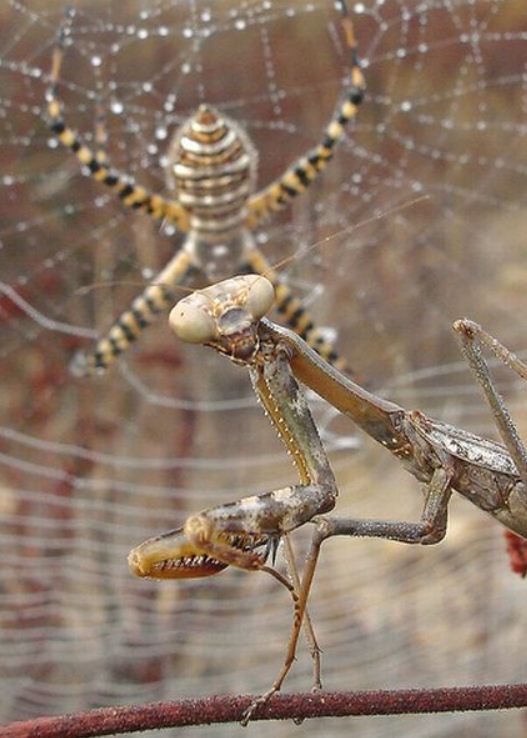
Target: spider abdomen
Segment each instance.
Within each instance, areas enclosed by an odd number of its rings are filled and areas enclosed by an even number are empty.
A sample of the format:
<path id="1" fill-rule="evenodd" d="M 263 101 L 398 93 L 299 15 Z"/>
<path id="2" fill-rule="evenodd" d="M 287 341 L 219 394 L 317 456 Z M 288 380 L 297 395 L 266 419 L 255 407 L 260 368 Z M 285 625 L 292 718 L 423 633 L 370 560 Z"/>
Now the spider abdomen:
<path id="1" fill-rule="evenodd" d="M 242 227 L 247 216 L 246 203 L 255 186 L 257 154 L 247 134 L 235 123 L 208 105 L 201 105 L 195 115 L 188 119 L 176 132 L 169 151 L 169 177 L 178 201 L 190 214 L 190 230 L 199 241 L 222 242 L 229 240 L 229 235 Z"/>

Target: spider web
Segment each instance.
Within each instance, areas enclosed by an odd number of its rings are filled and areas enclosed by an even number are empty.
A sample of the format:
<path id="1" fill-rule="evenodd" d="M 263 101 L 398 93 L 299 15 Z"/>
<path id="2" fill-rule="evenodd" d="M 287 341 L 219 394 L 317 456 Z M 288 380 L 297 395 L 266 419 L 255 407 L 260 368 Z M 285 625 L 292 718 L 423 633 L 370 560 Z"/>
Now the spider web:
<path id="1" fill-rule="evenodd" d="M 126 213 L 113 196 L 83 175 L 74 156 L 54 144 L 44 122 L 46 77 L 62 10 L 58 4 L 13 1 L 0 7 L 1 264 L 0 305 L 1 340 L 0 635 L 0 720 L 6 721 L 103 705 L 267 689 L 280 666 L 292 616 L 288 596 L 269 577 L 230 570 L 210 580 L 160 583 L 135 580 L 126 569 L 127 550 L 146 538 L 177 526 L 192 511 L 290 483 L 296 475 L 254 400 L 244 372 L 203 348 L 181 346 L 161 321 L 106 376 L 78 382 L 67 373 L 71 354 L 104 330 L 173 252 L 178 237 L 141 215 Z M 459 356 L 450 328 L 452 320 L 466 313 L 516 351 L 525 347 L 527 86 L 525 13 L 517 0 L 366 1 L 352 5 L 369 92 L 356 124 L 319 183 L 256 236 L 271 262 L 289 259 L 281 269 L 321 323 L 337 331 L 340 350 L 378 392 L 400 403 L 487 436 L 496 436 L 491 417 Z M 78 4 L 61 85 L 69 123 L 92 141 L 97 99 L 105 106 L 111 163 L 151 188 L 165 193 L 164 158 L 173 130 L 205 100 L 245 126 L 259 152 L 259 184 L 267 183 L 316 141 L 346 86 L 348 65 L 335 9 L 327 2 L 128 1 Z M 310 606 L 323 654 L 324 685 L 328 690 L 525 682 L 525 583 L 510 573 L 500 526 L 461 499 L 454 499 L 446 541 L 428 549 L 378 541 L 336 540 L 324 545 Z M 314 397 L 313 403 L 341 488 L 338 512 L 346 516 L 414 519 L 419 515 L 419 486 L 390 457 Z M 524 715 L 517 713 L 399 717 L 390 721 L 390 732 L 404 736 L 524 735 Z M 303 735 L 360 730 L 360 736 L 378 735 L 379 718 L 303 723 Z M 499 367 L 495 373 L 521 431 L 527 429 L 522 385 Z M 304 690 L 310 687 L 310 661 L 303 643 L 285 689 Z M 260 724 L 260 735 L 289 735 L 289 724 Z M 207 733 L 231 735 L 233 728 L 217 726 Z M 300 554 L 306 542 L 301 530 L 294 541 Z"/>

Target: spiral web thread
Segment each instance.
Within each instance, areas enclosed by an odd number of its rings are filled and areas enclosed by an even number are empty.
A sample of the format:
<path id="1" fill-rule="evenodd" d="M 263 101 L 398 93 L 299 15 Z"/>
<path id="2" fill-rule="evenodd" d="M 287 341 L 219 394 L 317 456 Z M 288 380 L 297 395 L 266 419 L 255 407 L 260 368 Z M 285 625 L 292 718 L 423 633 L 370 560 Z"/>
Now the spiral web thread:
<path id="1" fill-rule="evenodd" d="M 45 93 L 55 33 L 62 17 L 59 6 L 14 1 L 0 9 L 0 187 L 3 217 L 0 226 L 1 421 L 0 426 L 0 722 L 97 706 L 219 693 L 258 692 L 268 688 L 280 665 L 292 615 L 287 595 L 263 575 L 228 571 L 210 580 L 160 583 L 134 580 L 125 566 L 127 550 L 146 538 L 178 525 L 189 512 L 292 482 L 296 473 L 255 403 L 244 372 L 202 348 L 180 346 L 162 321 L 106 376 L 79 382 L 66 369 L 74 351 L 100 333 L 171 255 L 178 237 L 138 214 L 126 213 L 110 194 L 83 175 L 75 159 L 52 142 L 44 121 Z M 466 0 L 416 3 L 378 2 L 350 3 L 369 91 L 357 125 L 336 152 L 335 161 L 312 191 L 257 233 L 258 243 L 273 263 L 292 256 L 282 270 L 322 324 L 338 331 L 341 351 L 383 396 L 482 434 L 497 437 L 492 420 L 458 353 L 449 326 L 461 314 L 474 318 L 518 353 L 525 347 L 527 86 L 525 14 L 517 0 Z M 112 164 L 151 188 L 165 193 L 164 158 L 173 131 L 204 100 L 244 125 L 259 151 L 259 184 L 267 183 L 316 141 L 346 86 L 348 67 L 336 11 L 330 2 L 158 2 L 84 3 L 77 9 L 63 73 L 67 120 L 90 141 L 99 98 L 105 110 Z M 425 549 L 375 541 L 333 541 L 325 545 L 310 604 L 322 650 L 324 685 L 328 690 L 523 682 L 526 584 L 509 572 L 501 528 L 482 512 L 457 498 L 452 504 L 449 533 L 442 545 Z M 420 503 L 418 483 L 398 468 L 397 462 L 313 397 L 313 405 L 340 484 L 339 511 L 348 516 L 416 518 Z M 389 731 L 405 736 L 494 735 L 507 726 L 507 737 L 524 734 L 522 713 L 396 718 Z M 525 430 L 525 386 L 498 367 L 496 377 L 521 430 Z M 310 661 L 303 643 L 285 690 L 304 690 L 310 687 Z M 378 735 L 378 720 L 324 722 L 336 734 Z M 289 734 L 290 725 L 261 725 L 261 735 Z M 304 722 L 303 734 L 319 735 L 321 724 Z M 214 735 L 231 734 L 232 728 L 215 726 Z M 301 559 L 305 536 L 294 539 Z"/>

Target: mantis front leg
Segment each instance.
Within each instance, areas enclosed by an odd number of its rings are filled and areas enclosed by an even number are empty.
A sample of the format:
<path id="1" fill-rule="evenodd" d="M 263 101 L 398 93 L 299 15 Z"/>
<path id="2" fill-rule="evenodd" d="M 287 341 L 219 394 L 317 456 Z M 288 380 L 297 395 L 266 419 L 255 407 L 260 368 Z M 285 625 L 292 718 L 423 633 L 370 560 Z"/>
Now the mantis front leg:
<path id="1" fill-rule="evenodd" d="M 254 702 L 244 716 L 243 722 L 247 723 L 255 708 L 279 689 L 293 662 L 299 633 L 305 618 L 306 631 L 314 662 L 315 688 L 320 688 L 319 649 L 306 607 L 306 600 L 298 590 L 298 578 L 292 551 L 287 556 L 293 583 L 266 562 L 270 556 L 273 560 L 280 539 L 285 538 L 288 547 L 287 533 L 310 519 L 321 506 L 321 499 L 327 498 L 328 490 L 323 485 L 292 485 L 290 486 L 215 507 L 190 516 L 182 528 L 148 540 L 131 551 L 128 559 L 131 570 L 138 576 L 160 579 L 169 578 L 193 578 L 211 576 L 232 565 L 247 571 L 266 571 L 289 590 L 293 600 L 294 610 L 292 632 L 283 666 L 271 689 Z"/>
<path id="2" fill-rule="evenodd" d="M 294 613 L 291 634 L 284 663 L 270 690 L 254 701 L 244 716 L 243 722 L 247 723 L 255 709 L 280 688 L 293 662 L 299 633 L 305 619 L 315 666 L 315 688 L 320 686 L 318 658 L 319 650 L 306 612 L 307 596 L 303 594 L 292 553 L 287 553 L 293 584 L 266 562 L 281 539 L 317 515 L 329 512 L 334 506 L 337 494 L 336 483 L 305 398 L 290 369 L 288 350 L 274 341 L 261 340 L 249 329 L 254 319 L 268 309 L 274 296 L 271 285 L 263 278 L 250 275 L 213 286 L 191 296 L 189 301 L 182 300 L 171 314 L 171 322 L 177 334 L 186 341 L 208 343 L 238 363 L 248 366 L 256 394 L 292 457 L 300 478 L 300 483 L 205 510 L 189 517 L 182 528 L 145 542 L 131 552 L 129 559 L 130 566 L 135 575 L 159 578 L 209 577 L 231 565 L 249 571 L 266 570 L 290 591 L 294 601 Z M 231 282 L 235 289 L 232 300 L 229 292 Z"/>

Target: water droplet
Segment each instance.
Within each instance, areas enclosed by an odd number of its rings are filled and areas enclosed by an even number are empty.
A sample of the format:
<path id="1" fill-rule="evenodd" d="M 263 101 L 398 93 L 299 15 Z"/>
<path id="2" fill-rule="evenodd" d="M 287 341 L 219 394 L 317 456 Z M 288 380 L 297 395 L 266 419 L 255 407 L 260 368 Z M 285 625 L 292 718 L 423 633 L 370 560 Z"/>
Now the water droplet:
<path id="1" fill-rule="evenodd" d="M 164 140 L 167 138 L 168 132 L 166 127 L 164 126 L 158 126 L 155 130 L 155 138 L 159 140 Z"/>
<path id="2" fill-rule="evenodd" d="M 90 58 L 92 59 L 90 61 L 93 67 L 98 67 L 102 64 L 102 60 L 100 56 L 96 55 Z"/>
<path id="3" fill-rule="evenodd" d="M 137 32 L 137 35 L 139 39 L 144 39 L 148 38 L 149 33 L 148 33 L 147 29 L 143 28 L 139 28 Z"/>
<path id="4" fill-rule="evenodd" d="M 110 107 L 111 111 L 116 115 L 120 115 L 123 111 L 124 107 L 122 102 L 118 100 L 112 100 Z"/>

